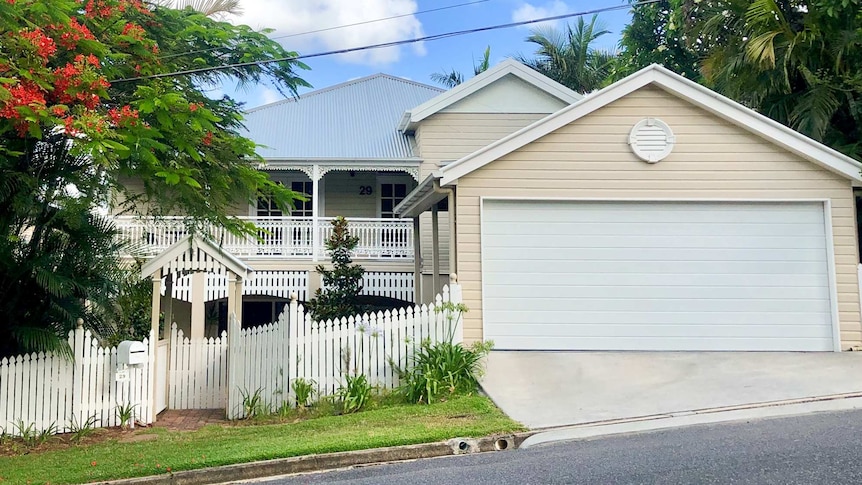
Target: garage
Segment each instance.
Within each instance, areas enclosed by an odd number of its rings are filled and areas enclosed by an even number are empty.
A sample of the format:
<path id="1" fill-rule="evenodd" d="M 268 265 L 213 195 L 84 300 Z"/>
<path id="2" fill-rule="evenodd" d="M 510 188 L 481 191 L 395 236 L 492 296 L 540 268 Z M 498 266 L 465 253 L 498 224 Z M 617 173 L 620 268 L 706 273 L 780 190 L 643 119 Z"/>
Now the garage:
<path id="1" fill-rule="evenodd" d="M 483 200 L 481 207 L 481 254 L 484 337 L 501 350 L 643 350 L 666 351 L 831 351 L 836 349 L 829 229 L 824 202 L 682 201 Z"/>

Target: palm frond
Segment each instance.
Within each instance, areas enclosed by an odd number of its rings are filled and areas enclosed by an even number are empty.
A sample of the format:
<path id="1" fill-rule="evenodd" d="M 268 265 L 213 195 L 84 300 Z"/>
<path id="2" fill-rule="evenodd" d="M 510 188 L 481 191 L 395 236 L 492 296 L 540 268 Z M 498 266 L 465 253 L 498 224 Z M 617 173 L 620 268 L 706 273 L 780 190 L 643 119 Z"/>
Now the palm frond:
<path id="1" fill-rule="evenodd" d="M 448 72 L 435 72 L 430 75 L 431 80 L 439 84 L 449 88 L 452 88 L 464 82 L 463 74 L 458 71 L 453 69 L 452 71 Z"/>
<path id="2" fill-rule="evenodd" d="M 12 330 L 13 337 L 18 343 L 21 349 L 26 353 L 39 352 L 54 352 L 71 359 L 72 351 L 64 335 L 59 335 L 56 328 L 51 328 L 24 326 L 19 326 Z"/>
<path id="3" fill-rule="evenodd" d="M 235 15 L 241 13 L 240 0 L 174 0 L 174 7 L 178 9 L 190 8 L 207 16 L 215 16 L 229 14 Z"/>

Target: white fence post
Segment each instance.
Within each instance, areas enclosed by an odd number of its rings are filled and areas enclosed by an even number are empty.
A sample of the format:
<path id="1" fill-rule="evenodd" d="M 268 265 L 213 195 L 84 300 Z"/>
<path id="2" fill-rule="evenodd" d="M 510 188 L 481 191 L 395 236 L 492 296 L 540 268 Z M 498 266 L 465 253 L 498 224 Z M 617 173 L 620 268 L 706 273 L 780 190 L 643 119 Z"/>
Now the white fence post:
<path id="1" fill-rule="evenodd" d="M 84 338 L 83 319 L 77 319 L 77 327 L 71 334 L 71 342 L 73 353 L 73 361 L 74 365 L 72 373 L 72 403 L 71 416 L 64 416 L 63 419 L 69 419 L 73 416 L 79 426 L 81 426 L 84 413 L 83 390 L 84 385 L 83 381 L 84 371 Z"/>

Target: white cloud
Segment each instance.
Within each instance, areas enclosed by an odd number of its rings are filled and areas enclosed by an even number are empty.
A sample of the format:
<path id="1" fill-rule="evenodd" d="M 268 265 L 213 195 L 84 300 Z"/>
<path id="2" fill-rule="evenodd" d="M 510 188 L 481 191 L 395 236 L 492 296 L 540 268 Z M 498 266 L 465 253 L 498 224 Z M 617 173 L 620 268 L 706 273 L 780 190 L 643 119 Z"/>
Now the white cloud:
<path id="1" fill-rule="evenodd" d="M 259 86 L 257 90 L 259 96 L 261 100 L 261 104 L 268 104 L 285 99 L 279 92 L 274 89 L 267 87 L 263 86 Z"/>
<path id="2" fill-rule="evenodd" d="M 413 0 L 244 0 L 241 5 L 242 13 L 231 20 L 237 23 L 243 23 L 257 29 L 269 28 L 276 29 L 270 36 L 275 37 L 306 32 L 401 15 L 412 14 L 417 11 L 417 2 Z M 303 54 L 357 47 L 419 37 L 424 35 L 421 22 L 413 14 L 400 18 L 286 38 L 278 40 L 288 49 L 298 51 Z M 346 62 L 371 65 L 387 64 L 397 62 L 401 56 L 402 48 L 397 46 L 345 54 L 338 56 Z M 421 43 L 408 46 L 415 55 L 425 55 L 425 50 Z"/>
<path id="3" fill-rule="evenodd" d="M 541 5 L 534 5 L 530 3 L 524 2 L 512 12 L 512 18 L 513 22 L 519 22 L 561 15 L 571 12 L 570 8 L 561 0 L 554 0 Z M 537 27 L 556 27 L 562 22 L 559 20 L 524 25 L 524 28 L 533 29 Z"/>

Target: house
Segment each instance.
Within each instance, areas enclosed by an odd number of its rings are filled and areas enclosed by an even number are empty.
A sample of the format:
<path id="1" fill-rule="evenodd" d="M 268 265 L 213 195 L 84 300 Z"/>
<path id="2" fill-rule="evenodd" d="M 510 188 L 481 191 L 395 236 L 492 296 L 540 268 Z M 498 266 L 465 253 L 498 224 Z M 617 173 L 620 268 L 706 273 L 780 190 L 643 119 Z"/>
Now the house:
<path id="1" fill-rule="evenodd" d="M 448 280 L 457 263 L 448 248 L 454 220 L 447 217 L 452 193 L 413 220 L 396 217 L 394 209 L 423 180 L 447 162 L 458 159 L 581 99 L 580 95 L 514 61 L 505 61 L 465 84 L 448 91 L 380 73 L 256 108 L 246 112 L 247 135 L 260 145 L 265 163 L 260 167 L 274 179 L 309 198 L 288 215 L 265 199 L 253 206 L 237 208 L 236 214 L 263 228 L 259 238 L 226 235 L 220 248 L 250 268 L 242 285 L 243 325 L 253 325 L 275 321 L 292 292 L 303 302 L 322 284 L 314 266 L 326 262 L 325 244 L 332 217 L 345 216 L 360 241 L 353 258 L 366 269 L 365 294 L 412 303 L 429 301 Z M 152 273 L 163 277 L 158 289 L 166 296 L 159 308 L 171 310 L 164 316 L 193 337 L 215 336 L 227 326 L 229 279 L 226 273 L 156 270 Z M 180 218 L 141 219 L 133 216 L 116 216 L 117 225 L 124 237 L 136 243 L 150 261 L 185 244 L 186 233 Z M 177 266 L 165 260 L 165 269 Z"/>
<path id="2" fill-rule="evenodd" d="M 453 228 L 451 251 L 466 305 L 465 340 L 493 340 L 497 349 L 528 350 L 634 350 L 837 351 L 860 345 L 859 242 L 854 191 L 860 182 L 860 163 L 655 64 L 493 142 L 430 172 L 395 210 L 401 217 L 414 218 L 431 210 L 448 196 Z M 420 119 L 416 139 L 424 128 Z"/>

